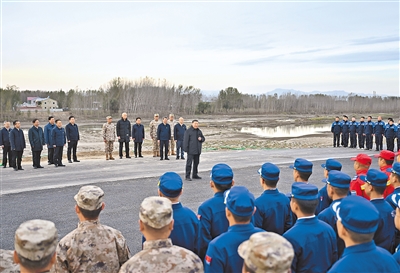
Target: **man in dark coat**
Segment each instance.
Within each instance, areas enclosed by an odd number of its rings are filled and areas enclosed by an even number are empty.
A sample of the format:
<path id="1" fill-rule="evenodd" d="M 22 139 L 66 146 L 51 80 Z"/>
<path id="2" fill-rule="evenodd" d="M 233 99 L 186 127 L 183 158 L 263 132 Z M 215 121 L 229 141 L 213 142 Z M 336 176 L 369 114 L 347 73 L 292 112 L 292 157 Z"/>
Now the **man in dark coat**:
<path id="1" fill-rule="evenodd" d="M 131 124 L 129 120 L 127 118 L 127 113 L 122 113 L 122 117 L 117 123 L 117 129 L 116 129 L 118 141 L 119 141 L 119 156 L 121 160 L 123 156 L 123 146 L 125 142 L 126 159 L 127 158 L 131 158 L 129 155 L 129 142 L 131 138 Z"/>
<path id="2" fill-rule="evenodd" d="M 132 127 L 132 138 L 134 142 L 134 151 L 135 157 L 136 159 L 139 151 L 139 156 L 140 158 L 143 157 L 142 154 L 142 145 L 143 141 L 145 138 L 145 134 L 144 127 L 141 123 L 141 118 L 139 117 L 136 118 L 136 122 Z"/>
<path id="3" fill-rule="evenodd" d="M 183 150 L 187 153 L 186 172 L 186 180 L 191 181 L 190 177 L 192 166 L 193 161 L 193 174 L 192 179 L 202 179 L 198 175 L 198 168 L 199 160 L 202 148 L 202 143 L 206 140 L 202 132 L 198 127 L 199 125 L 198 120 L 192 120 L 192 126 L 188 129 L 187 129 L 184 135 Z"/>
<path id="4" fill-rule="evenodd" d="M 181 154 L 181 159 L 185 160 L 184 156 L 183 145 L 184 135 L 186 131 L 186 125 L 182 122 L 184 122 L 184 120 L 181 116 L 179 119 L 179 123 L 177 123 L 174 127 L 174 139 L 177 143 L 176 144 L 176 159 L 179 159 Z"/>
<path id="5" fill-rule="evenodd" d="M 169 147 L 169 143 L 171 136 L 171 128 L 169 124 L 167 122 L 168 118 L 167 117 L 163 117 L 163 121 L 159 126 L 158 124 L 157 133 L 157 139 L 159 144 L 160 150 L 160 160 L 163 160 L 163 156 L 164 156 L 163 151 L 164 149 L 165 156 L 165 160 L 169 160 L 168 155 Z"/>
<path id="6" fill-rule="evenodd" d="M 45 145 L 44 134 L 43 130 L 39 125 L 39 120 L 34 118 L 33 122 L 33 126 L 29 129 L 28 134 L 28 136 L 31 148 L 33 165 L 34 169 L 40 168 L 44 168 L 40 165 L 40 161 L 41 153 L 43 149 L 43 145 Z"/>
<path id="7" fill-rule="evenodd" d="M 72 150 L 72 154 L 73 162 L 80 162 L 77 158 L 77 154 L 76 154 L 78 142 L 80 139 L 79 130 L 77 124 L 75 124 L 75 119 L 74 115 L 69 117 L 69 122 L 66 126 L 65 128 L 67 141 L 68 145 L 67 154 L 68 162 L 72 164 L 71 156 L 71 152 Z"/>
<path id="8" fill-rule="evenodd" d="M 0 146 L 2 147 L 3 151 L 3 155 L 2 164 L 3 168 L 6 168 L 7 162 L 7 156 L 8 158 L 9 166 L 12 167 L 13 167 L 12 162 L 12 157 L 11 146 L 9 136 L 11 130 L 10 126 L 10 122 L 6 121 L 4 122 L 4 126 L 0 132 Z"/>
<path id="9" fill-rule="evenodd" d="M 22 130 L 20 128 L 20 121 L 17 120 L 13 122 L 14 128 L 10 133 L 10 141 L 12 153 L 12 164 L 14 168 L 15 171 L 22 170 L 23 170 L 21 164 L 23 152 L 26 147 L 24 134 Z"/>
<path id="10" fill-rule="evenodd" d="M 54 158 L 53 160 L 55 167 L 64 167 L 66 166 L 62 164 L 63 148 L 66 144 L 66 134 L 64 128 L 62 128 L 62 124 L 61 120 L 56 120 L 56 127 L 53 129 L 52 134 L 52 138 L 51 143 L 53 144 L 54 152 Z"/>
<path id="11" fill-rule="evenodd" d="M 53 116 L 49 116 L 48 119 L 49 122 L 48 123 L 44 128 L 44 136 L 45 142 L 47 146 L 48 150 L 48 165 L 51 165 L 55 163 L 53 161 L 54 157 L 54 150 L 52 142 L 51 144 L 52 134 L 52 130 L 56 127 L 55 123 L 55 119 Z"/>

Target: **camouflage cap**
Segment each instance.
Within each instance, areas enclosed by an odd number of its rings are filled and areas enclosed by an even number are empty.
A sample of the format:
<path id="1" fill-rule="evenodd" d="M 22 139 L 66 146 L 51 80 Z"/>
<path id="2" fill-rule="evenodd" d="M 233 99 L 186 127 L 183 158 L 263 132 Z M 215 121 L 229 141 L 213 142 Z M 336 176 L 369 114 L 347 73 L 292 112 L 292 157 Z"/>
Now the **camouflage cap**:
<path id="1" fill-rule="evenodd" d="M 111 116 L 107 116 L 106 119 L 112 119 L 112 117 Z"/>
<path id="2" fill-rule="evenodd" d="M 164 197 L 152 196 L 154 197 L 149 197 L 145 198 L 141 204 L 140 208 L 139 217 L 142 222 L 148 225 L 153 228 L 158 229 L 162 228 L 171 223 L 173 219 L 173 215 L 172 204 L 170 200 Z"/>
<path id="3" fill-rule="evenodd" d="M 155 112 L 154 117 L 159 117 L 159 115 L 160 114 L 156 113 Z"/>
<path id="4" fill-rule="evenodd" d="M 83 186 L 75 196 L 74 198 L 77 203 L 78 207 L 91 211 L 99 209 L 101 206 L 103 201 L 104 193 L 102 189 L 96 186 Z"/>
<path id="5" fill-rule="evenodd" d="M 248 268 L 252 270 L 256 273 L 285 273 L 289 272 L 294 255 L 294 251 L 292 245 L 282 236 L 272 232 L 259 232 L 252 235 L 249 240 L 243 242 L 238 248 L 238 253 L 243 259 Z"/>
<path id="6" fill-rule="evenodd" d="M 58 238 L 58 233 L 54 223 L 50 221 L 44 220 L 39 220 L 37 219 L 24 222 L 18 228 L 15 233 L 15 251 L 21 256 L 32 261 L 39 261 L 48 256 L 54 253 L 56 249 Z"/>

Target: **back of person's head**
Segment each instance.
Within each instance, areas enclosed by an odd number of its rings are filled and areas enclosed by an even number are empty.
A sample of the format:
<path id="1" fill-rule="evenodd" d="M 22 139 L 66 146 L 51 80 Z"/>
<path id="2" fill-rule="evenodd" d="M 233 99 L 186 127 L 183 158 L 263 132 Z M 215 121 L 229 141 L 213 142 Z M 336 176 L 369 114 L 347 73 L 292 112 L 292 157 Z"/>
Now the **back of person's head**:
<path id="1" fill-rule="evenodd" d="M 372 161 L 371 157 L 365 154 L 359 154 L 355 157 L 352 157 L 351 160 L 355 162 L 354 164 L 354 168 L 356 171 L 361 170 L 368 170 L 370 167 L 372 163 Z"/>
<path id="2" fill-rule="evenodd" d="M 381 167 L 386 166 L 390 166 L 393 164 L 395 157 L 395 153 L 391 151 L 387 150 L 383 150 L 378 154 L 373 156 L 376 158 L 379 158 L 378 165 Z"/>
<path id="3" fill-rule="evenodd" d="M 215 188 L 220 192 L 224 192 L 232 187 L 233 183 L 234 183 L 233 178 L 233 171 L 230 166 L 224 163 L 221 163 L 214 165 L 212 169 L 210 174 L 211 180 L 214 184 Z"/>
<path id="4" fill-rule="evenodd" d="M 234 186 L 229 190 L 225 192 L 225 200 L 226 208 L 230 213 L 236 223 L 248 223 L 251 219 L 255 211 L 255 200 L 254 196 L 246 187 L 242 186 Z M 229 217 L 228 218 L 229 221 Z"/>
<path id="5" fill-rule="evenodd" d="M 313 163 L 305 159 L 301 158 L 297 158 L 294 163 L 294 164 L 289 166 L 289 168 L 293 169 L 295 171 L 294 173 L 298 175 L 301 181 L 307 182 L 309 179 L 312 173 Z"/>
<path id="6" fill-rule="evenodd" d="M 292 202 L 295 202 L 298 206 L 300 211 L 304 214 L 309 215 L 313 215 L 319 202 L 318 197 L 318 189 L 315 185 L 300 182 L 296 182 L 292 184 Z"/>
<path id="7" fill-rule="evenodd" d="M 330 195 L 331 187 L 334 194 L 338 197 L 346 197 L 348 194 L 350 186 L 351 181 L 351 177 L 348 175 L 340 171 L 335 170 L 329 171 L 328 178 L 326 179 L 321 180 L 329 185 L 328 194 L 332 199 Z"/>
<path id="8" fill-rule="evenodd" d="M 391 183 L 391 184 L 395 184 L 396 186 L 400 186 L 400 162 L 397 162 L 393 164 L 392 168 L 387 169 L 387 171 L 391 173 L 389 178 Z"/>
<path id="9" fill-rule="evenodd" d="M 171 200 L 172 201 L 178 200 L 180 195 L 181 195 L 183 187 L 183 182 L 181 178 L 177 173 L 173 172 L 166 172 L 160 177 L 158 185 L 159 191 L 161 194 L 161 196 L 165 197 Z"/>
<path id="10" fill-rule="evenodd" d="M 367 175 L 362 177 L 362 181 L 363 179 L 365 181 L 367 186 L 371 186 L 366 188 L 366 192 L 369 196 L 373 190 L 376 194 L 383 196 L 385 190 L 387 186 L 388 176 L 383 172 L 379 170 L 374 169 L 370 169 L 367 173 Z"/>
<path id="11" fill-rule="evenodd" d="M 104 191 L 100 188 L 96 186 L 82 186 L 79 191 L 74 197 L 78 208 L 83 217 L 88 220 L 94 220 L 98 218 L 100 213 L 103 208 L 103 203 Z"/>
<path id="12" fill-rule="evenodd" d="M 279 168 L 275 165 L 271 163 L 264 163 L 258 171 L 262 181 L 262 183 L 271 188 L 275 188 L 279 179 L 280 172 Z"/>
<path id="13" fill-rule="evenodd" d="M 162 236 L 166 232 L 170 231 L 170 225 L 173 221 L 173 215 L 172 202 L 168 199 L 164 197 L 152 196 L 144 199 L 140 206 L 139 217 L 140 221 L 145 225 L 146 231 L 151 233 L 156 236 Z"/>

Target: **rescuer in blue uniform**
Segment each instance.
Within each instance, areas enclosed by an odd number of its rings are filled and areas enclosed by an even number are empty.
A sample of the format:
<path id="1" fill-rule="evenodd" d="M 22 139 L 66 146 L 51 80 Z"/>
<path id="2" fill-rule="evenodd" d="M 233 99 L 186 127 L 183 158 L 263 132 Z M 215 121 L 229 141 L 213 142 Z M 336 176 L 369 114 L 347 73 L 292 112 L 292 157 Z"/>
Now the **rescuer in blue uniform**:
<path id="1" fill-rule="evenodd" d="M 365 123 L 363 115 L 360 119 L 359 125 L 357 129 L 358 139 L 358 144 L 360 149 L 364 149 L 365 143 Z"/>
<path id="2" fill-rule="evenodd" d="M 394 123 L 394 121 L 392 118 L 388 118 L 388 124 L 386 124 L 385 129 L 385 134 L 387 146 L 387 150 L 394 151 L 394 141 L 397 135 L 397 127 Z"/>
<path id="3" fill-rule="evenodd" d="M 368 116 L 367 121 L 365 124 L 365 131 L 366 146 L 366 150 L 371 150 L 373 146 L 373 141 L 374 127 L 375 123 L 372 120 L 372 116 Z"/>
<path id="4" fill-rule="evenodd" d="M 337 226 L 339 236 L 344 240 L 346 247 L 342 256 L 327 273 L 340 273 L 344 272 L 359 273 L 374 273 L 379 272 L 396 273 L 400 272 L 399 266 L 389 252 L 375 245 L 373 238 L 374 234 L 378 227 L 379 223 L 379 213 L 373 204 L 364 198 L 359 196 L 352 195 L 343 199 L 339 205 L 337 211 Z"/>
<path id="5" fill-rule="evenodd" d="M 274 232 L 281 235 L 291 227 L 291 219 L 290 202 L 284 193 L 280 193 L 276 187 L 279 179 L 280 170 L 277 166 L 271 163 L 266 163 L 257 171 L 260 175 L 260 184 L 264 191 L 261 196 L 256 199 L 255 204 L 257 209 L 253 217 L 254 226 L 264 229 L 266 231 Z"/>
<path id="6" fill-rule="evenodd" d="M 320 189 L 318 193 L 318 198 L 319 202 L 317 206 L 315 214 L 318 215 L 320 212 L 329 207 L 332 202 L 332 199 L 328 197 L 327 189 L 327 185 L 326 185 Z M 342 167 L 342 164 L 338 161 L 334 159 L 327 159 L 325 163 L 326 164 L 321 164 L 321 167 L 324 168 L 324 178 L 328 178 L 328 175 L 330 171 L 334 170 L 341 171 Z"/>
<path id="7" fill-rule="evenodd" d="M 229 222 L 229 227 L 227 231 L 211 241 L 208 247 L 205 259 L 204 267 L 205 273 L 235 272 L 239 272 L 243 266 L 243 260 L 239 255 L 237 249 L 241 243 L 249 239 L 252 234 L 259 232 L 263 232 L 264 230 L 254 227 L 250 220 L 255 211 L 255 200 L 253 194 L 249 192 L 247 188 L 243 186 L 235 186 L 225 193 L 226 205 L 226 217 Z"/>
<path id="8" fill-rule="evenodd" d="M 383 149 L 383 139 L 385 127 L 385 123 L 382 120 L 381 116 L 378 116 L 378 119 L 374 126 L 373 134 L 375 135 L 376 151 L 384 150 Z"/>
<path id="9" fill-rule="evenodd" d="M 203 261 L 210 241 L 228 230 L 229 224 L 228 220 L 225 215 L 224 192 L 230 189 L 234 184 L 232 169 L 226 164 L 219 163 L 212 167 L 210 186 L 214 193 L 214 196 L 201 204 L 198 209 L 199 229 L 199 240 L 198 254 Z"/>
<path id="10" fill-rule="evenodd" d="M 349 128 L 350 136 L 350 148 L 356 148 L 357 146 L 357 132 L 359 124 L 356 120 L 354 116 L 352 118 L 352 122 L 351 120 Z"/>
<path id="11" fill-rule="evenodd" d="M 387 196 L 385 200 L 391 205 L 393 209 L 396 209 L 397 207 L 395 194 L 400 194 L 400 162 L 395 162 L 392 167 L 386 170 L 391 173 L 389 179 L 390 184 L 393 185 L 394 189 L 394 192 Z"/>
<path id="12" fill-rule="evenodd" d="M 293 213 L 298 217 L 295 225 L 282 236 L 292 244 L 295 254 L 291 268 L 292 272 L 298 273 L 305 272 L 326 272 L 334 264 L 337 259 L 337 255 L 336 236 L 334 230 L 326 223 L 317 219 L 314 213 L 318 202 L 318 188 L 314 185 L 296 182 L 292 186 L 292 197 L 290 205 Z"/>
<path id="13" fill-rule="evenodd" d="M 331 205 L 320 213 L 318 216 L 318 219 L 323 221 L 330 225 L 338 236 L 336 224 L 336 214 L 337 208 L 343 198 L 349 195 L 348 194 L 350 186 L 351 178 L 350 176 L 340 171 L 332 170 L 334 171 L 329 172 L 329 176 L 321 181 L 326 182 L 327 186 L 327 191 L 329 198 L 333 200 Z M 345 246 L 344 242 L 341 238 L 337 237 L 337 243 L 338 257 L 340 258 L 344 250 Z"/>
<path id="14" fill-rule="evenodd" d="M 336 116 L 335 120 L 332 124 L 331 129 L 332 134 L 333 132 L 333 147 L 340 147 L 340 141 L 341 127 L 341 123 L 338 116 Z"/>
<path id="15" fill-rule="evenodd" d="M 348 147 L 349 138 L 350 126 L 350 122 L 347 115 L 344 115 L 343 118 L 343 120 L 341 124 L 342 130 L 342 143 L 343 147 Z"/>
<path id="16" fill-rule="evenodd" d="M 172 203 L 174 224 L 173 229 L 169 237 L 172 241 L 173 244 L 190 250 L 195 253 L 197 253 L 198 226 L 198 219 L 195 213 L 188 208 L 183 206 L 179 200 L 182 193 L 183 185 L 182 179 L 177 173 L 171 172 L 167 172 L 161 176 L 159 181 L 158 190 L 159 196 L 168 198 Z"/>
<path id="17" fill-rule="evenodd" d="M 395 213 L 395 217 L 394 221 L 396 229 L 399 230 L 400 230 L 400 194 L 395 194 L 393 197 L 393 203 L 396 204 Z M 399 265 L 400 265 L 400 245 L 398 245 L 396 249 L 397 252 L 393 255 L 393 256 Z M 400 180 L 400 177 L 399 178 Z"/>
<path id="18" fill-rule="evenodd" d="M 400 151 L 400 118 L 397 125 L 397 132 L 396 136 L 397 140 L 397 147 L 396 149 L 399 153 Z"/>
<path id="19" fill-rule="evenodd" d="M 375 244 L 393 253 L 395 234 L 395 228 L 393 219 L 392 214 L 393 208 L 389 204 L 383 197 L 383 194 L 386 188 L 387 183 L 388 179 L 387 175 L 383 172 L 375 169 L 371 169 L 367 172 L 367 176 L 364 176 L 363 179 L 366 182 L 365 187 L 365 192 L 370 198 L 370 200 L 379 212 L 379 217 L 380 219 L 377 231 L 375 232 L 374 239 Z"/>

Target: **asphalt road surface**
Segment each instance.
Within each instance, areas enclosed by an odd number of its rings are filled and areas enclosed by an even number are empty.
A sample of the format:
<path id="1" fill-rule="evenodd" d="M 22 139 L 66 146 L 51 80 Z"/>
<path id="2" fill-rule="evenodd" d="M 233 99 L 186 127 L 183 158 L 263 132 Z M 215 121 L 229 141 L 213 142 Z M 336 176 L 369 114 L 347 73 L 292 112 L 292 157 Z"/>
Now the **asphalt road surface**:
<path id="1" fill-rule="evenodd" d="M 0 218 L 0 249 L 13 249 L 15 229 L 23 222 L 30 219 L 46 219 L 54 222 L 59 232 L 60 239 L 75 228 L 78 222 L 74 209 L 75 202 L 73 198 L 81 186 L 89 184 L 100 186 L 105 192 L 105 209 L 101 214 L 100 220 L 102 224 L 108 225 L 120 230 L 126 238 L 132 255 L 141 250 L 141 235 L 138 228 L 138 212 L 141 201 L 148 196 L 157 195 L 158 177 L 167 171 L 174 171 L 178 173 L 184 178 L 185 161 L 176 159 L 171 156 L 171 161 L 161 161 L 157 158 L 147 157 L 140 159 L 125 159 L 112 161 L 98 160 L 88 160 L 77 163 L 67 164 L 65 168 L 56 168 L 45 164 L 47 160 L 42 159 L 45 168 L 35 170 L 27 163 L 23 165 L 24 171 L 15 172 L 12 168 L 0 169 L 0 183 L 1 187 L 0 206 L 1 211 Z M 210 152 L 202 153 L 199 169 L 202 180 L 184 181 L 184 190 L 181 200 L 183 204 L 196 212 L 199 205 L 214 194 L 209 185 L 209 177 L 212 166 L 217 163 L 223 162 L 229 164 L 233 168 L 235 184 L 246 186 L 257 198 L 262 192 L 257 171 L 263 162 L 272 162 L 278 165 L 281 170 L 280 180 L 277 188 L 284 193 L 290 192 L 290 187 L 293 181 L 292 172 L 288 167 L 298 156 L 313 161 L 314 167 L 310 182 L 320 187 L 324 185 L 321 181 L 323 174 L 323 169 L 319 166 L 328 158 L 337 158 L 343 165 L 343 171 L 354 176 L 353 163 L 349 158 L 364 151 L 346 148 L 313 148 L 313 149 L 244 151 Z M 376 159 L 373 159 L 372 168 L 378 168 Z M 376 152 L 368 152 L 372 156 Z"/>

